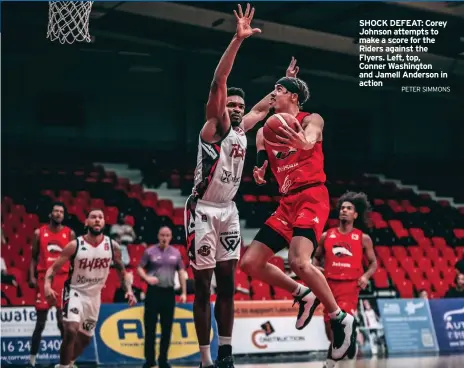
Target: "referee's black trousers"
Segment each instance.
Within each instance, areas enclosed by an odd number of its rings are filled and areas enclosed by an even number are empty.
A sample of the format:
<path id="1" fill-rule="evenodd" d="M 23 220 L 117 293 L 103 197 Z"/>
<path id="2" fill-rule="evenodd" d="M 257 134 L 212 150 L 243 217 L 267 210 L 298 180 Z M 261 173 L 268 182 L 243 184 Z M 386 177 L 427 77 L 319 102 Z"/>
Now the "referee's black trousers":
<path id="1" fill-rule="evenodd" d="M 155 351 L 156 329 L 159 315 L 161 326 L 161 339 L 160 343 L 158 361 L 166 362 L 168 358 L 168 354 L 171 338 L 171 334 L 175 308 L 175 292 L 173 288 L 163 288 L 155 286 L 148 286 L 145 302 L 144 315 L 145 338 L 144 351 L 147 366 L 155 366 Z"/>

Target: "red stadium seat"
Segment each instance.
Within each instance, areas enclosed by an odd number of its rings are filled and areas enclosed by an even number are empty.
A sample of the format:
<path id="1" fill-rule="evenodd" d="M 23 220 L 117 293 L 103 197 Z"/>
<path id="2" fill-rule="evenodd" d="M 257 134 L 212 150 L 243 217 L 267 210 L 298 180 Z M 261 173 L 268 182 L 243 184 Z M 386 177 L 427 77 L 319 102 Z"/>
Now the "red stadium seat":
<path id="1" fill-rule="evenodd" d="M 374 283 L 376 287 L 381 288 L 388 288 L 389 286 L 388 275 L 385 269 L 379 267 L 376 271 L 373 276 Z"/>
<path id="2" fill-rule="evenodd" d="M 274 299 L 279 300 L 292 300 L 293 298 L 293 297 L 290 292 L 286 291 L 286 290 L 275 287 L 274 288 Z"/>
<path id="3" fill-rule="evenodd" d="M 251 285 L 250 284 L 253 293 L 252 295 L 252 299 L 255 300 L 267 300 L 271 299 L 270 293 L 270 289 L 269 285 L 265 284 L 260 281 L 256 280 L 252 280 Z"/>

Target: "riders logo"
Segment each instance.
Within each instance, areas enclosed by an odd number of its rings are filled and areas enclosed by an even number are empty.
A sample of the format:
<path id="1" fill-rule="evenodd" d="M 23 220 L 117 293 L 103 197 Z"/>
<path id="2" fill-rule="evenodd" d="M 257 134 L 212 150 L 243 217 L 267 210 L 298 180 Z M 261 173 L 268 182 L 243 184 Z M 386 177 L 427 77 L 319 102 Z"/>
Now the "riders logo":
<path id="1" fill-rule="evenodd" d="M 334 245 L 332 249 L 333 254 L 337 257 L 352 257 L 353 255 L 351 245 L 345 242 L 339 242 Z"/>
<path id="2" fill-rule="evenodd" d="M 240 243 L 240 239 L 241 240 L 239 235 L 221 235 L 220 237 L 220 241 L 224 248 L 229 252 L 234 252 L 237 248 Z"/>
<path id="3" fill-rule="evenodd" d="M 82 327 L 84 331 L 88 332 L 92 332 L 94 329 L 96 325 L 96 322 L 92 320 L 85 320 L 83 323 Z"/>
<path id="4" fill-rule="evenodd" d="M 287 158 L 291 155 L 297 152 L 297 149 L 293 148 L 292 148 L 288 151 L 284 152 L 280 152 L 276 150 L 273 150 L 273 152 L 276 158 L 280 160 L 283 160 Z"/>
<path id="5" fill-rule="evenodd" d="M 198 254 L 205 257 L 210 255 L 211 251 L 211 247 L 207 245 L 201 245 L 197 251 Z"/>

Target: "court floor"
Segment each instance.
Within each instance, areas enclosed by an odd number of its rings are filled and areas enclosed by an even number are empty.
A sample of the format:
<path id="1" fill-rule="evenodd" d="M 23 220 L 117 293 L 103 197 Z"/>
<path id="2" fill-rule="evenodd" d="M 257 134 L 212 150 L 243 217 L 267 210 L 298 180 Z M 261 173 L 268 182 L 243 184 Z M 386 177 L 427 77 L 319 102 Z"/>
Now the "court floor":
<path id="1" fill-rule="evenodd" d="M 338 363 L 336 367 L 339 368 L 464 368 L 464 355 L 454 355 L 452 356 L 438 356 L 416 357 L 402 357 L 380 358 L 362 359 L 350 361 L 343 361 Z M 248 364 L 242 364 L 236 365 L 236 368 L 322 368 L 322 362 L 316 362 L 282 363 Z M 185 367 L 176 366 L 172 368 L 183 368 Z"/>

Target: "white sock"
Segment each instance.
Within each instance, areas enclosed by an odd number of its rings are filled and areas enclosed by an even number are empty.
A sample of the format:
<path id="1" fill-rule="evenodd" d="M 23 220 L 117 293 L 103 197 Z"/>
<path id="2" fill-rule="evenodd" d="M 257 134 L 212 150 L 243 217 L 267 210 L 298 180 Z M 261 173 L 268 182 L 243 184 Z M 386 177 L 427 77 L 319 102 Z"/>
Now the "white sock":
<path id="1" fill-rule="evenodd" d="M 210 349 L 210 345 L 205 345 L 207 346 L 200 346 L 201 362 L 202 366 L 204 367 L 208 367 L 213 365 L 213 361 L 212 361 Z"/>
<path id="2" fill-rule="evenodd" d="M 293 296 L 297 297 L 305 293 L 308 289 L 306 286 L 299 284 L 295 290 L 292 294 Z"/>
<path id="3" fill-rule="evenodd" d="M 336 362 L 335 361 L 331 359 L 327 359 L 325 363 L 324 364 L 323 368 L 334 368 L 336 364 Z"/>
<path id="4" fill-rule="evenodd" d="M 232 337 L 227 337 L 219 336 L 219 346 L 226 345 L 231 345 Z"/>
<path id="5" fill-rule="evenodd" d="M 30 355 L 30 364 L 33 366 L 37 365 L 36 364 L 36 355 Z"/>
<path id="6" fill-rule="evenodd" d="M 329 317 L 332 319 L 338 319 L 342 312 L 340 308 L 338 306 L 337 309 L 333 312 L 329 313 Z"/>

